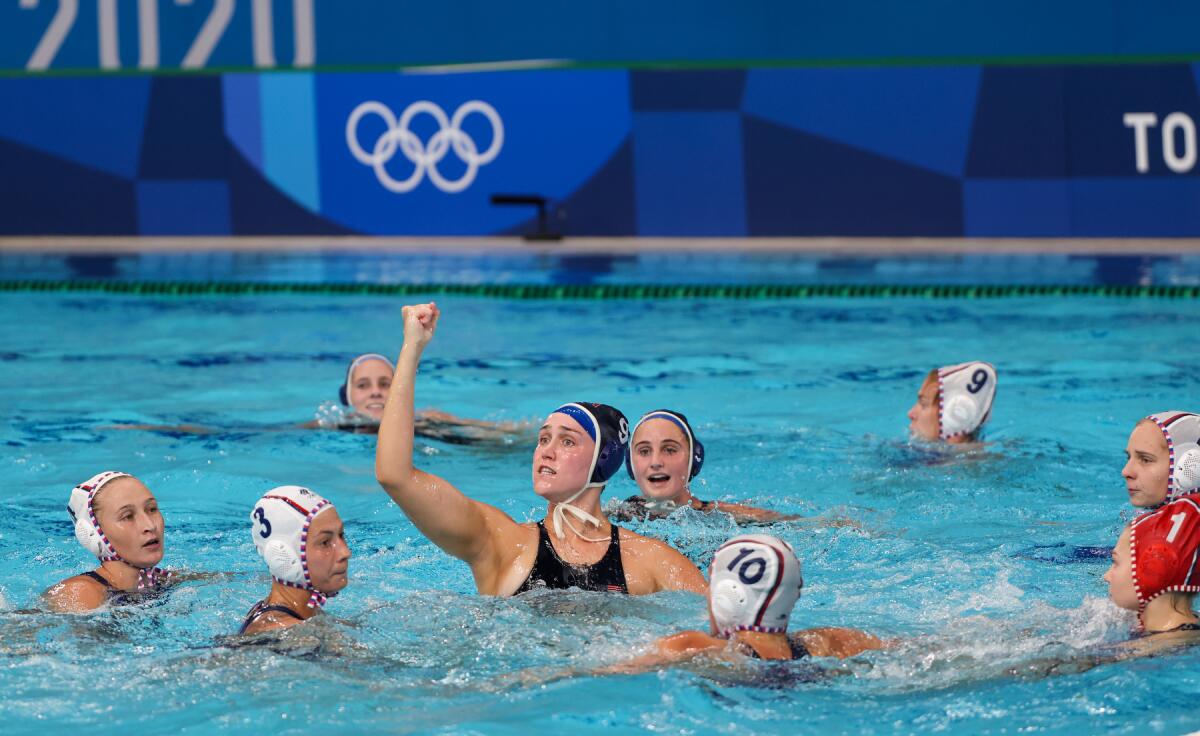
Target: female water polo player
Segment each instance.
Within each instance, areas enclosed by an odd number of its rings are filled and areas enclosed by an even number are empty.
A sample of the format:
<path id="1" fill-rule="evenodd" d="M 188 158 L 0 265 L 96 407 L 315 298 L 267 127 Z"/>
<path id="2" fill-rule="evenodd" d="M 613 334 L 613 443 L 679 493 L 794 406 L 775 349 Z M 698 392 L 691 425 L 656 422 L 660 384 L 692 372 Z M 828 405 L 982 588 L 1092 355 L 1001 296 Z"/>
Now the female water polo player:
<path id="1" fill-rule="evenodd" d="M 76 538 L 86 551 L 100 560 L 99 568 L 64 580 L 46 591 L 42 597 L 53 611 L 76 612 L 96 609 L 106 603 L 117 605 L 140 602 L 161 593 L 166 586 L 167 573 L 156 567 L 164 555 L 164 521 L 156 500 L 148 488 L 137 479 L 127 473 L 107 471 L 96 475 L 72 489 L 68 506 Z"/>
<path id="2" fill-rule="evenodd" d="M 1131 432 L 1125 452 L 1128 460 L 1122 471 L 1131 505 L 1150 509 L 1200 488 L 1200 416 L 1183 411 L 1167 411 L 1154 414 L 1139 421 Z"/>
<path id="3" fill-rule="evenodd" d="M 266 563 L 273 579 L 270 594 L 250 609 L 238 633 L 249 634 L 291 626 L 315 616 L 329 597 L 333 597 L 348 584 L 348 567 L 351 553 L 345 539 L 343 524 L 333 504 L 309 489 L 296 486 L 281 486 L 268 491 L 259 499 L 251 513 L 251 535 L 257 550 Z"/>
<path id="4" fill-rule="evenodd" d="M 708 592 L 710 632 L 686 631 L 659 639 L 651 653 L 605 670 L 611 672 L 634 672 L 680 660 L 703 656 L 737 661 L 746 658 L 769 660 L 790 660 L 809 656 L 846 658 L 865 651 L 882 648 L 884 643 L 873 635 L 854 629 L 827 627 L 787 633 L 790 615 L 803 587 L 800 563 L 790 545 L 775 537 L 764 535 L 744 535 L 728 540 L 715 552 L 710 570 L 710 583 Z"/>
<path id="5" fill-rule="evenodd" d="M 1200 591 L 1200 566 L 1195 564 L 1200 544 L 1200 497 L 1184 496 L 1133 520 L 1121 534 L 1112 553 L 1112 565 L 1103 577 L 1109 586 L 1109 597 L 1118 607 L 1137 612 L 1140 636 L 1181 632 L 1200 632 L 1200 621 L 1192 607 L 1196 593 Z"/>
<path id="6" fill-rule="evenodd" d="M 112 429 L 143 430 L 181 434 L 213 434 L 228 430 L 245 431 L 249 430 L 314 429 L 330 429 L 371 435 L 377 431 L 394 368 L 390 360 L 374 352 L 355 357 L 347 367 L 345 378 L 338 391 L 339 403 L 325 402 L 318 408 L 316 419 L 297 425 L 249 427 L 245 426 L 218 428 L 187 424 L 178 425 L 128 424 L 112 425 Z M 512 421 L 500 423 L 462 418 L 437 410 L 424 410 L 416 414 L 415 431 L 418 436 L 454 444 L 512 444 L 526 426 Z"/>
<path id="7" fill-rule="evenodd" d="M 303 425 L 308 428 L 327 428 L 366 433 L 377 432 L 395 369 L 390 360 L 378 353 L 368 353 L 355 357 L 347 368 L 345 381 L 339 388 L 339 405 L 326 404 L 319 411 L 320 418 Z M 458 417 L 442 411 L 429 409 L 415 413 L 415 431 L 418 436 L 445 441 L 454 444 L 472 444 L 486 442 L 511 442 L 524 426 L 514 422 L 499 423 Z"/>
<path id="8" fill-rule="evenodd" d="M 637 484 L 641 494 L 626 499 L 613 515 L 620 520 L 664 516 L 678 508 L 686 506 L 701 512 L 721 512 L 731 514 L 738 523 L 765 522 L 798 518 L 740 504 L 701 500 L 692 495 L 689 482 L 699 474 L 705 458 L 704 446 L 695 435 L 687 419 L 682 413 L 661 408 L 643 415 L 634 428 L 626 461 L 627 473 Z"/>
<path id="9" fill-rule="evenodd" d="M 548 502 L 546 520 L 521 525 L 495 507 L 470 499 L 446 480 L 413 467 L 413 397 L 417 368 L 424 348 L 433 337 L 440 314 L 433 303 L 403 308 L 404 340 L 379 433 L 376 458 L 376 478 L 416 527 L 440 548 L 470 565 L 478 592 L 493 595 L 508 595 L 538 587 L 569 588 L 644 594 L 671 588 L 703 593 L 706 586 L 700 571 L 681 554 L 660 541 L 643 537 L 609 523 L 600 510 L 600 496 L 604 485 L 623 465 L 628 431 L 625 417 L 613 407 L 591 403 L 568 403 L 551 413 L 539 431 L 532 461 L 533 491 Z"/>
<path id="10" fill-rule="evenodd" d="M 990 418 L 996 390 L 996 370 L 990 363 L 978 361 L 940 368 L 930 371 L 919 391 L 917 400 L 907 415 L 910 421 L 909 429 L 912 436 L 931 442 L 940 441 L 954 444 L 978 442 L 981 428 Z"/>

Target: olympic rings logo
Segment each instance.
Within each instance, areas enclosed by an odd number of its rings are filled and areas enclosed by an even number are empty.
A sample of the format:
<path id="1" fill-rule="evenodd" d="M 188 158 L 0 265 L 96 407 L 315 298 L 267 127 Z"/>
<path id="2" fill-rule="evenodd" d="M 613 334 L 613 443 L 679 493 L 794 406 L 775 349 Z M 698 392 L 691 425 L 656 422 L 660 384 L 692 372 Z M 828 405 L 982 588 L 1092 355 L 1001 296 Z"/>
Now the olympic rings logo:
<path id="1" fill-rule="evenodd" d="M 398 120 L 388 107 L 377 101 L 363 102 L 354 109 L 347 120 L 345 131 L 346 141 L 352 155 L 361 163 L 372 167 L 380 184 L 393 193 L 406 193 L 415 189 L 426 175 L 439 190 L 448 193 L 460 193 L 472 184 L 480 167 L 494 160 L 502 148 L 504 137 L 503 124 L 497 112 L 491 105 L 479 100 L 471 100 L 458 107 L 449 119 L 440 107 L 429 101 L 418 101 L 411 104 L 402 112 Z M 488 120 L 493 131 L 492 142 L 481 154 L 474 140 L 462 130 L 462 122 L 473 113 L 480 114 Z M 378 138 L 369 153 L 359 144 L 357 133 L 358 125 L 363 117 L 370 114 L 378 115 L 387 124 L 387 130 Z M 437 167 L 451 150 L 466 164 L 466 171 L 457 179 L 451 181 L 442 175 Z M 410 124 L 420 113 L 431 116 L 439 127 L 426 144 L 410 129 Z M 398 151 L 414 165 L 414 171 L 404 180 L 394 179 L 385 167 Z"/>

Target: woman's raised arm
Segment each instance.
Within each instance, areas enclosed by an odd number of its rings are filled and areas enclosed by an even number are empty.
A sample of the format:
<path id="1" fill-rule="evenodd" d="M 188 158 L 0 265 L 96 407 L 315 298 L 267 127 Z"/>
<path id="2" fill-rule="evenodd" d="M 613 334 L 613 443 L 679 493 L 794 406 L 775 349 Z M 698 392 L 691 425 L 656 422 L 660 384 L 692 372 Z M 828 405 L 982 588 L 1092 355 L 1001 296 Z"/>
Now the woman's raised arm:
<path id="1" fill-rule="evenodd" d="M 471 500 L 446 480 L 415 468 L 413 464 L 414 424 L 414 388 L 417 370 L 423 350 L 433 336 L 441 312 L 434 303 L 403 307 L 404 342 L 396 367 L 378 434 L 376 457 L 376 476 L 381 485 L 422 533 L 443 550 L 475 567 L 490 546 L 488 512 L 499 513 Z"/>

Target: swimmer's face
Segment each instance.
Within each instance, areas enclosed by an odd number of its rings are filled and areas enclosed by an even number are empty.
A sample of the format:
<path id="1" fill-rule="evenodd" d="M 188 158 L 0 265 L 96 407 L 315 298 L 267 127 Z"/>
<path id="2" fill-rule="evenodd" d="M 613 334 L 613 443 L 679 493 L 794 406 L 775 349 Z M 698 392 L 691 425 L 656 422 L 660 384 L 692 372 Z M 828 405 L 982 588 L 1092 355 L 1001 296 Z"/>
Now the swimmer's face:
<path id="1" fill-rule="evenodd" d="M 687 493 L 690 469 L 690 452 L 686 436 L 681 428 L 670 420 L 658 418 L 645 421 L 637 428 L 633 439 L 631 453 L 631 466 L 640 491 L 645 497 L 658 500 L 679 499 Z"/>
<path id="2" fill-rule="evenodd" d="M 1131 561 L 1130 538 L 1130 531 L 1127 527 L 1120 536 L 1112 553 L 1112 563 L 1103 578 L 1109 587 L 1108 594 L 1111 600 L 1120 608 L 1137 611 L 1138 607 L 1138 599 L 1133 580 Z"/>
<path id="3" fill-rule="evenodd" d="M 348 395 L 351 406 L 360 413 L 378 420 L 382 419 L 385 402 L 392 380 L 393 372 L 389 365 L 382 360 L 370 359 L 356 366 L 352 373 Z"/>
<path id="4" fill-rule="evenodd" d="M 939 439 L 940 430 L 937 381 L 935 377 L 932 381 L 927 379 L 918 392 L 917 401 L 910 409 L 907 415 L 910 421 L 909 428 L 911 435 L 929 441 L 935 441 Z"/>
<path id="5" fill-rule="evenodd" d="M 164 552 L 164 521 L 156 500 L 148 488 L 137 479 L 130 477 L 123 477 L 112 481 L 103 487 L 93 500 L 93 509 L 101 528 L 120 557 L 133 567 L 144 568 L 154 567 L 162 560 Z"/>
<path id="6" fill-rule="evenodd" d="M 328 595 L 342 590 L 348 583 L 348 565 L 351 554 L 345 538 L 343 523 L 335 508 L 319 513 L 309 527 L 306 552 L 310 577 L 313 587 Z"/>
<path id="7" fill-rule="evenodd" d="M 1167 445 L 1161 430 L 1153 422 L 1145 421 L 1137 424 L 1130 436 L 1126 449 L 1127 462 L 1121 473 L 1125 480 L 1130 503 L 1136 507 L 1154 507 L 1164 502 L 1167 496 L 1170 464 Z"/>
<path id="8" fill-rule="evenodd" d="M 596 444 L 575 420 L 564 414 L 556 412 L 550 415 L 540 429 L 533 457 L 532 476 L 534 492 L 548 500 L 558 502 L 581 490 L 587 482 Z"/>

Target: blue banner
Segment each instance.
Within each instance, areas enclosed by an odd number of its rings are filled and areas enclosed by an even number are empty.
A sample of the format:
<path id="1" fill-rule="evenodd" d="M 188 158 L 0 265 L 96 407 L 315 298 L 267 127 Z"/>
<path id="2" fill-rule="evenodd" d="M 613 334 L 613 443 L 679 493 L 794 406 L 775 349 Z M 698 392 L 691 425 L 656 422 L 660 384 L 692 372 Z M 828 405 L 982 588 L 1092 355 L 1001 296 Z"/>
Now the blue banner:
<path id="1" fill-rule="evenodd" d="M 600 2 L 449 0 L 422 3 L 383 0 L 0 0 L 0 71 L 124 71 L 266 69 L 358 69 L 531 60 L 591 64 L 689 63 L 710 66 L 760 66 L 764 63 L 923 61 L 960 64 L 966 61 L 1200 58 L 1200 3 L 1171 0 L 988 0 L 881 2 L 877 0 L 757 0 L 694 0 L 684 3 L 655 0 L 607 0 Z"/>
<path id="2" fill-rule="evenodd" d="M 536 194 L 550 199 L 552 226 L 570 235 L 711 236 L 1200 236 L 1200 179 L 1197 174 L 1197 122 L 1200 118 L 1200 64 L 1131 65 L 778 68 L 681 71 L 572 70 L 441 74 L 349 73 L 232 73 L 220 75 L 0 78 L 0 234 L 239 235 L 270 234 L 488 235 L 522 232 L 532 228 L 532 210 L 491 205 L 494 194 Z"/>

